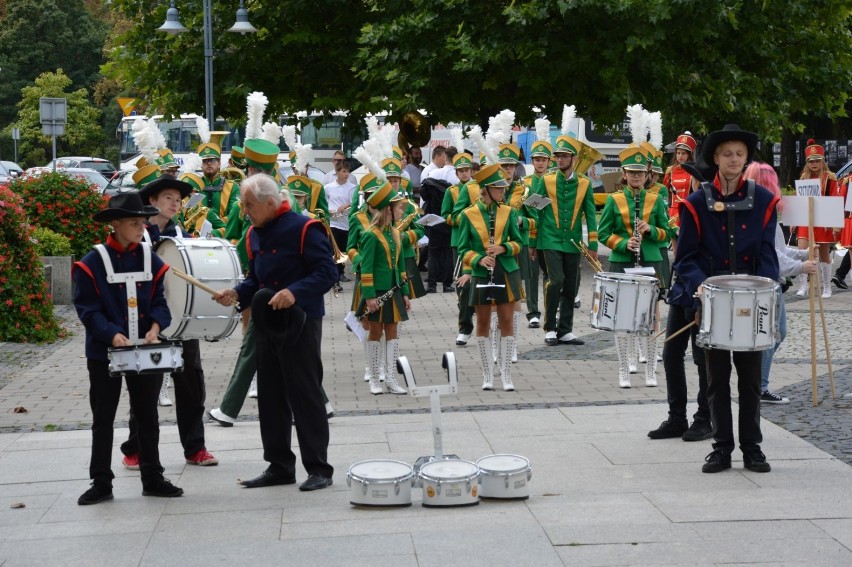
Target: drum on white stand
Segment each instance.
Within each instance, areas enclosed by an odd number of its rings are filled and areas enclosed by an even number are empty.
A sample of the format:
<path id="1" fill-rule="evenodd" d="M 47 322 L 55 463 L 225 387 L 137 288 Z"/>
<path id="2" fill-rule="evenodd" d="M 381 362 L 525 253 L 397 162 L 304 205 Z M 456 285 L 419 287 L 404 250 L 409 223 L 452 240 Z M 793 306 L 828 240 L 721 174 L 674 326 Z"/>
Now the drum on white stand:
<path id="1" fill-rule="evenodd" d="M 126 347 L 112 347 L 108 348 L 109 368 L 110 376 L 120 376 L 126 374 L 160 374 L 178 371 L 183 368 L 182 345 L 178 342 L 165 341 L 158 343 L 137 345 Z"/>
<path id="2" fill-rule="evenodd" d="M 350 503 L 354 505 L 371 506 L 410 506 L 412 502 L 411 494 L 412 488 L 416 483 L 416 477 L 412 466 L 401 461 L 377 459 L 363 461 L 353 464 L 347 472 L 347 484 L 350 488 Z"/>
<path id="3" fill-rule="evenodd" d="M 480 470 L 479 482 L 480 486 L 479 498 L 510 499 L 529 499 L 529 491 L 528 482 L 531 478 L 532 468 L 529 460 L 522 456 L 511 454 L 495 454 L 477 459 L 476 464 Z"/>
<path id="4" fill-rule="evenodd" d="M 239 323 L 241 318 L 235 307 L 225 307 L 212 300 L 212 296 L 180 278 L 170 274 L 165 279 L 165 294 L 172 317 L 172 324 L 160 333 L 168 339 L 203 339 L 213 341 L 223 339 L 231 335 Z M 225 240 L 218 238 L 163 238 L 155 251 L 166 263 L 181 270 L 215 289 L 233 288 L 243 279 L 239 260 L 235 247 Z"/>
<path id="5" fill-rule="evenodd" d="M 659 294 L 659 282 L 655 277 L 619 273 L 599 272 L 594 275 L 594 288 L 590 326 L 599 330 L 636 334 L 646 336 L 653 335 L 656 321 L 656 304 Z"/>
<path id="6" fill-rule="evenodd" d="M 450 459 L 452 460 L 438 460 L 426 463 L 421 466 L 419 472 L 420 483 L 422 487 L 422 506 L 427 507 L 456 507 L 477 505 L 479 501 L 478 479 L 481 472 L 476 464 L 468 461 Z"/>
<path id="7" fill-rule="evenodd" d="M 746 275 L 726 275 L 707 278 L 703 285 L 701 322 L 695 343 L 702 347 L 733 351 L 760 351 L 774 348 L 777 329 L 777 296 L 779 292 L 779 284 L 768 278 Z"/>

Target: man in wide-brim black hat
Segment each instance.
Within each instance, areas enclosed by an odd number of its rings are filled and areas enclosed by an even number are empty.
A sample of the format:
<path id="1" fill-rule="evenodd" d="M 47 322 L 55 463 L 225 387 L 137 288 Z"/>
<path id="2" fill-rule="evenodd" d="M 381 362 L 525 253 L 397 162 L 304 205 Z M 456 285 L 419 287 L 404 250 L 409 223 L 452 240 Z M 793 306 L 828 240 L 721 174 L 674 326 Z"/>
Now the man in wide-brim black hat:
<path id="1" fill-rule="evenodd" d="M 730 124 L 708 136 L 704 144 L 701 159 L 708 180 L 684 201 L 680 210 L 681 227 L 674 268 L 678 276 L 670 294 L 670 303 L 699 312 L 695 319 L 700 320 L 701 303 L 698 296 L 707 277 L 734 274 L 761 276 L 778 282 L 779 268 L 774 243 L 777 219 L 776 205 L 779 199 L 765 188 L 743 179 L 743 171 L 753 156 L 757 145 L 757 135 Z M 737 371 L 739 395 L 739 441 L 745 468 L 758 472 L 767 472 L 771 469 L 759 445 L 762 440 L 760 425 L 760 383 L 762 356 L 761 351 L 734 351 L 705 348 L 708 379 L 707 393 L 713 425 L 714 449 L 707 457 L 702 469 L 705 473 L 716 473 L 731 467 L 731 454 L 735 447 L 731 407 L 731 357 Z"/>

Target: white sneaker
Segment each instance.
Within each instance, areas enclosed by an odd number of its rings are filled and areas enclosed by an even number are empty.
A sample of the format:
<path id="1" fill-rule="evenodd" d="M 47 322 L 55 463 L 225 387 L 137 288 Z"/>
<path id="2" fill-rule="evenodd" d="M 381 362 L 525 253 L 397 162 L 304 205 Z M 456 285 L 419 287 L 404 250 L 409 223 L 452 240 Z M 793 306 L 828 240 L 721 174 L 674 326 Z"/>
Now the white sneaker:
<path id="1" fill-rule="evenodd" d="M 537 317 L 533 317 L 529 319 L 528 323 L 528 327 L 531 328 L 539 328 L 540 326 L 540 319 Z"/>
<path id="2" fill-rule="evenodd" d="M 471 335 L 469 334 L 460 333 L 457 337 L 456 341 L 456 345 L 461 346 L 465 346 L 470 339 Z"/>
<path id="3" fill-rule="evenodd" d="M 248 393 L 248 397 L 255 399 L 258 397 L 257 384 L 257 374 L 255 373 L 250 386 Z"/>
<path id="4" fill-rule="evenodd" d="M 218 408 L 214 408 L 208 411 L 208 415 L 216 422 L 220 425 L 224 427 L 231 427 L 237 420 L 225 414 Z"/>
<path id="5" fill-rule="evenodd" d="M 169 376 L 164 377 L 164 378 L 158 398 L 158 406 L 168 407 L 173 405 L 173 404 L 169 396 L 168 388 L 170 380 Z"/>

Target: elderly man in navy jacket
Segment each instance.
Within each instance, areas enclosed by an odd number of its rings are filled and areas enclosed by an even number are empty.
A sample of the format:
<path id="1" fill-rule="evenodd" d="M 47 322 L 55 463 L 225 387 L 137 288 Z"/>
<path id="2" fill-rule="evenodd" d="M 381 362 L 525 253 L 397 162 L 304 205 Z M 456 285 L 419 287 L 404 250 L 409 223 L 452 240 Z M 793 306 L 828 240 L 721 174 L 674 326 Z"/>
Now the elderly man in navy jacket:
<path id="1" fill-rule="evenodd" d="M 321 335 L 324 312 L 324 295 L 337 281 L 338 274 L 326 233 L 321 223 L 291 211 L 288 198 L 283 198 L 274 179 L 262 173 L 248 179 L 241 187 L 241 202 L 243 210 L 253 222 L 246 239 L 250 273 L 236 289 L 223 290 L 213 298 L 226 305 L 238 299 L 242 309 L 250 306 L 256 293 L 261 290 L 270 298 L 264 304 L 271 313 L 281 310 L 304 312 L 302 329 L 289 329 L 285 334 L 257 332 L 258 404 L 264 458 L 270 465 L 259 477 L 241 482 L 249 488 L 295 483 L 295 455 L 291 449 L 291 432 L 294 419 L 302 462 L 309 475 L 299 490 L 307 491 L 325 488 L 332 484 L 333 467 L 327 462 L 329 429 L 321 388 L 323 369 L 321 358 Z M 258 314 L 256 305 L 252 310 L 256 319 Z"/>

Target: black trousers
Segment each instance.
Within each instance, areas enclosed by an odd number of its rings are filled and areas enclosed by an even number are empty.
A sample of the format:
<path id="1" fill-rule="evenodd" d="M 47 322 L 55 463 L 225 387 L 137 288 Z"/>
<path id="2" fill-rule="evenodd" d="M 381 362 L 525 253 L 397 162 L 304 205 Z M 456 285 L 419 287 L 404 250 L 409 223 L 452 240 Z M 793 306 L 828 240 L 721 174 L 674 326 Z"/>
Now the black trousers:
<path id="1" fill-rule="evenodd" d="M 432 288 L 436 286 L 438 282 L 441 282 L 445 288 L 449 288 L 452 284 L 454 261 L 449 235 L 433 230 L 428 246 L 429 254 L 431 259 L 428 264 L 428 287 Z"/>
<path id="2" fill-rule="evenodd" d="M 852 259 L 850 259 L 850 253 L 846 253 L 843 257 L 839 266 L 835 273 L 835 276 L 844 281 L 852 266 Z"/>
<path id="3" fill-rule="evenodd" d="M 264 460 L 270 463 L 269 470 L 276 473 L 295 475 L 296 458 L 291 448 L 292 427 L 294 419 L 302 463 L 308 473 L 331 477 L 334 469 L 327 461 L 327 452 L 329 441 L 328 421 L 321 387 L 323 372 L 321 355 L 322 317 L 306 321 L 300 337 L 293 345 L 278 345 L 272 336 L 261 333 L 256 334 L 257 347 L 258 399 L 261 438 L 264 450 Z"/>
<path id="4" fill-rule="evenodd" d="M 171 373 L 174 382 L 175 407 L 178 430 L 185 457 L 191 457 L 202 449 L 206 449 L 203 420 L 206 396 L 205 376 L 201 365 L 200 344 L 198 339 L 182 341 L 184 366 L 183 371 Z M 131 406 L 128 426 L 130 431 L 128 439 L 121 446 L 122 453 L 128 455 L 139 453 L 138 426 L 135 414 Z"/>
<path id="5" fill-rule="evenodd" d="M 707 374 L 704 349 L 696 345 L 697 327 L 692 327 L 689 333 L 685 332 L 665 342 L 662 355 L 666 376 L 669 410 L 669 421 L 676 423 L 686 423 L 687 391 L 687 385 L 684 359 L 687 346 L 691 341 L 693 363 L 697 366 L 698 375 L 698 392 L 697 397 L 698 409 L 692 418 L 697 421 L 712 421 L 707 396 Z M 671 335 L 694 320 L 695 312 L 677 305 L 670 305 L 667 322 L 667 335 Z"/>
<path id="6" fill-rule="evenodd" d="M 89 398 L 93 416 L 92 433 L 92 447 L 89 471 L 91 479 L 97 484 L 104 486 L 111 486 L 114 475 L 111 469 L 111 462 L 114 434 L 114 422 L 121 392 L 122 378 L 109 376 L 108 363 L 87 359 L 87 365 L 90 381 Z M 136 416 L 141 479 L 144 484 L 162 477 L 163 469 L 160 464 L 158 451 L 159 429 L 157 406 L 158 393 L 162 384 L 162 375 L 127 375 L 125 379 L 129 396 L 131 410 Z"/>
<path id="7" fill-rule="evenodd" d="M 348 239 L 348 230 L 340 229 L 335 227 L 331 227 L 331 231 L 335 242 L 339 250 L 340 250 L 345 254 L 347 249 Z M 339 277 L 344 276 L 344 264 L 337 264 Z"/>
<path id="8" fill-rule="evenodd" d="M 712 417 L 714 436 L 714 449 L 720 449 L 730 454 L 735 447 L 732 423 L 731 398 L 731 358 L 737 371 L 737 382 L 739 397 L 739 435 L 741 449 L 757 446 L 762 440 L 760 425 L 760 388 L 762 357 L 762 352 L 732 352 L 724 350 L 706 349 L 705 356 L 708 379 L 708 399 Z"/>
<path id="9" fill-rule="evenodd" d="M 470 281 L 465 285 L 456 287 L 458 310 L 458 325 L 459 333 L 469 335 L 473 334 L 474 327 L 473 322 L 474 307 L 470 305 L 470 295 L 472 291 L 472 283 Z M 458 248 L 452 248 L 452 255 L 453 269 L 455 269 L 456 262 L 458 261 Z M 460 268 L 458 274 L 463 274 Z"/>

